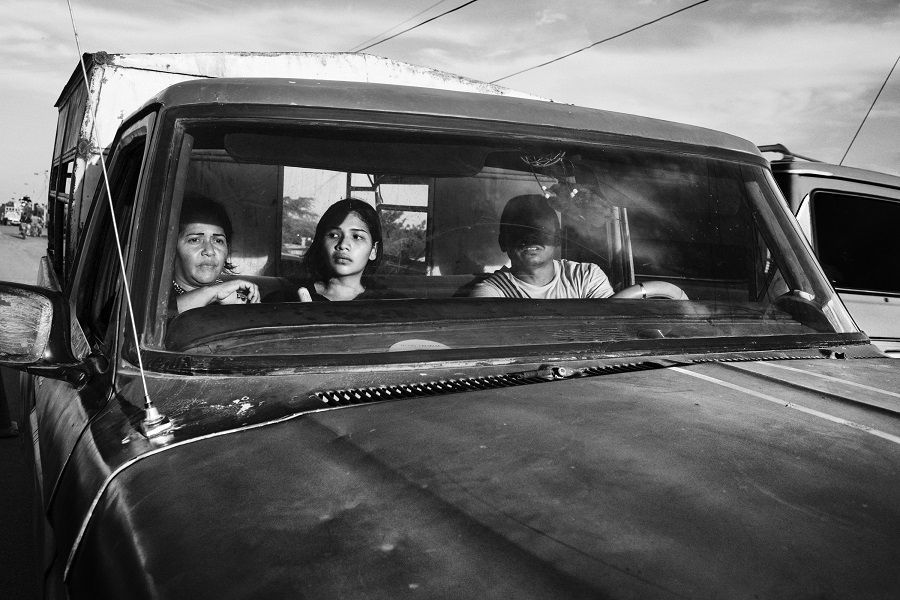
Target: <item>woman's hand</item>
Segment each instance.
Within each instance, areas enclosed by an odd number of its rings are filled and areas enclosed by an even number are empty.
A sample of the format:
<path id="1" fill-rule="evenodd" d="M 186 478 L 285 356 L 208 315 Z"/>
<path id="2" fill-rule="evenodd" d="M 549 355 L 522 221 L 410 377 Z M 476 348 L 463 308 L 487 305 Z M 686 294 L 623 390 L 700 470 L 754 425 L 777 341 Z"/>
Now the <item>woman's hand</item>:
<path id="1" fill-rule="evenodd" d="M 300 302 L 312 302 L 311 294 L 306 287 L 300 287 L 297 291 L 298 297 Z"/>
<path id="2" fill-rule="evenodd" d="M 206 306 L 213 303 L 226 304 L 260 303 L 260 295 L 258 286 L 254 283 L 239 279 L 235 279 L 194 289 L 176 297 L 176 301 L 179 313 L 195 308 Z"/>
<path id="3" fill-rule="evenodd" d="M 215 295 L 212 301 L 221 304 L 260 303 L 260 295 L 258 286 L 254 283 L 239 279 L 234 279 L 219 284 L 215 284 L 206 287 L 214 290 Z"/>

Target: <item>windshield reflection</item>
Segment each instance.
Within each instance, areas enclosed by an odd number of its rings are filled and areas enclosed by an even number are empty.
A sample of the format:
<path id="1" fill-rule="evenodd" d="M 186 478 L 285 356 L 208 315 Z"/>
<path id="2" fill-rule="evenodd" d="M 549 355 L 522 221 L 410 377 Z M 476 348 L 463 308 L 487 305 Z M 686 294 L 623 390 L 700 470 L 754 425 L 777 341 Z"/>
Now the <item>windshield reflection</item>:
<path id="1" fill-rule="evenodd" d="M 220 277 L 253 284 L 262 303 L 228 306 L 214 302 L 202 307 L 165 315 L 167 348 L 195 352 L 310 354 L 346 351 L 385 352 L 403 341 L 424 340 L 432 348 L 506 348 L 552 343 L 691 338 L 823 334 L 855 331 L 772 189 L 771 179 L 762 167 L 694 155 L 569 143 L 469 138 L 392 132 L 356 134 L 343 130 L 288 130 L 238 124 L 190 128 L 182 155 L 190 159 L 179 167 L 181 197 L 210 198 L 225 209 L 235 230 L 227 245 L 231 270 Z"/>

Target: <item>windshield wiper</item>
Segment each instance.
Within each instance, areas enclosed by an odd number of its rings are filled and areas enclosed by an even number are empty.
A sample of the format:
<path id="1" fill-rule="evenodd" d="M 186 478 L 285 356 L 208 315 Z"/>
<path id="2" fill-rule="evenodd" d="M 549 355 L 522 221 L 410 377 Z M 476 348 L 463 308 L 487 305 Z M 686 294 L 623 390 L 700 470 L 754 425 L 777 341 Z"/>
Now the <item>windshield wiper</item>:
<path id="1" fill-rule="evenodd" d="M 690 364 L 666 359 L 648 361 L 603 364 L 581 367 L 569 367 L 558 365 L 542 365 L 538 369 L 475 377 L 424 381 L 411 383 L 369 387 L 328 390 L 316 392 L 311 397 L 330 407 L 382 401 L 414 398 L 472 391 L 520 386 L 557 380 L 606 375 L 610 374 L 658 369 Z"/>
<path id="2" fill-rule="evenodd" d="M 452 379 L 433 380 L 369 387 L 324 390 L 312 393 L 310 398 L 327 407 L 345 406 L 364 403 L 415 398 L 473 391 L 503 388 L 562 380 L 659 369 L 713 362 L 750 362 L 772 360 L 800 360 L 844 358 L 851 355 L 855 358 L 875 357 L 879 354 L 869 346 L 848 345 L 837 347 L 816 347 L 803 349 L 734 351 L 696 354 L 680 354 L 664 358 L 627 362 L 597 362 L 585 366 L 573 367 L 554 364 L 544 364 L 536 369 L 491 375 Z"/>

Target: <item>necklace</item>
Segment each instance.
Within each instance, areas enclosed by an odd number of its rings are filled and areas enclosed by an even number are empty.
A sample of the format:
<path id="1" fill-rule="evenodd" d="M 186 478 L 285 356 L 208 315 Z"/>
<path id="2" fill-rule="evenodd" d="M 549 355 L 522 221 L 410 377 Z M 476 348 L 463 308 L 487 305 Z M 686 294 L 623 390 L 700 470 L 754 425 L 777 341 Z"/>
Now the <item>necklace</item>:
<path id="1" fill-rule="evenodd" d="M 172 283 L 175 294 L 179 296 L 184 294 L 190 291 L 183 288 L 173 279 Z M 219 284 L 223 283 L 223 280 L 217 278 L 214 283 Z"/>

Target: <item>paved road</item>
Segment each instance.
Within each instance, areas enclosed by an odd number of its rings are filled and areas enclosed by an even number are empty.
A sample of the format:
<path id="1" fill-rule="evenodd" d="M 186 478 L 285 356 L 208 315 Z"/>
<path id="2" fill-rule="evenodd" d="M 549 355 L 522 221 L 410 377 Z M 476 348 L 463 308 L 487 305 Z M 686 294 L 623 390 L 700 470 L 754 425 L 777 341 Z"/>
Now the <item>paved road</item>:
<path id="1" fill-rule="evenodd" d="M 39 237 L 29 237 L 23 240 L 19 235 L 18 226 L 0 226 L 0 281 L 11 281 L 32 284 L 36 282 L 37 271 L 39 260 L 46 252 L 47 239 L 45 236 Z"/>
<path id="2" fill-rule="evenodd" d="M 0 438 L 0 598 L 7 600 L 31 600 L 36 597 L 31 577 L 35 571 L 36 559 L 32 533 L 32 517 L 34 504 L 30 471 L 26 468 L 30 454 L 30 437 L 21 435 L 17 437 Z M 11 281 L 35 284 L 39 261 L 46 251 L 46 237 L 20 239 L 16 226 L 0 226 L 0 281 Z M 0 390 L 0 402 L 4 391 L 9 403 L 11 419 L 22 422 L 21 404 L 17 384 L 18 376 L 16 372 L 0 368 L 5 390 Z"/>

